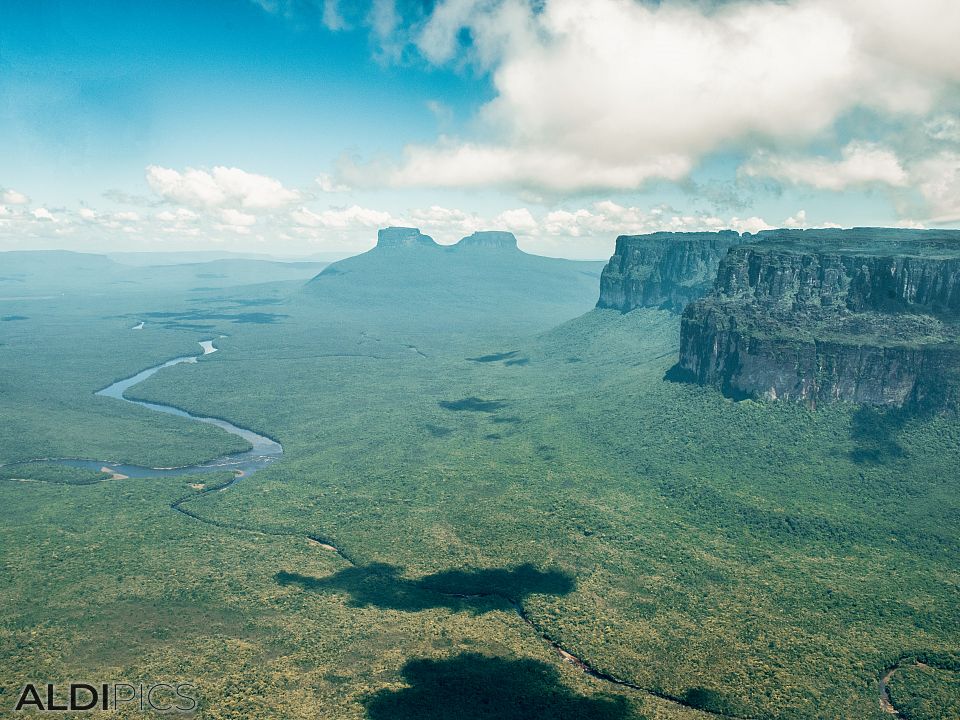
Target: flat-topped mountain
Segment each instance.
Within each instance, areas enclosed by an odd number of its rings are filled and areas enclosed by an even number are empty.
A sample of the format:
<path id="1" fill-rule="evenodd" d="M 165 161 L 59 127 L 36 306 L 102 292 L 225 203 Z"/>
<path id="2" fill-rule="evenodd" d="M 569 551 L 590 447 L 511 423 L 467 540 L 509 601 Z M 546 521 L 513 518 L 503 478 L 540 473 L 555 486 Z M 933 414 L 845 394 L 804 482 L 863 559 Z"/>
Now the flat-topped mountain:
<path id="1" fill-rule="evenodd" d="M 478 231 L 461 239 L 458 243 L 448 246 L 439 245 L 431 237 L 421 233 L 419 229 L 406 227 L 389 227 L 378 230 L 378 240 L 374 249 L 398 249 L 421 248 L 437 249 L 449 252 L 460 250 L 480 249 L 511 250 L 519 251 L 516 238 L 512 233 L 504 231 Z"/>
<path id="2" fill-rule="evenodd" d="M 719 263 L 729 248 L 742 242 L 741 234 L 730 230 L 718 232 L 679 233 L 661 232 L 645 235 L 617 237 L 615 252 L 602 272 L 598 307 L 617 309 L 625 313 L 637 307 L 660 307 L 680 312 L 688 303 L 705 295 L 711 290 Z"/>
<path id="3" fill-rule="evenodd" d="M 414 248 L 439 248 L 440 246 L 430 237 L 421 233 L 418 228 L 396 227 L 390 227 L 378 230 L 378 241 L 375 249 Z"/>
<path id="4" fill-rule="evenodd" d="M 774 231 L 760 234 L 756 241 L 732 248 L 720 264 L 712 293 L 689 306 L 682 317 L 680 358 L 675 374 L 703 384 L 715 385 L 731 396 L 800 400 L 813 404 L 834 401 L 941 409 L 954 405 L 960 376 L 960 232 L 857 228 L 850 231 Z"/>
<path id="5" fill-rule="evenodd" d="M 511 232 L 497 231 L 478 231 L 469 236 L 463 238 L 453 247 L 460 250 L 479 249 L 514 250 L 518 250 L 516 237 Z"/>
<path id="6" fill-rule="evenodd" d="M 435 317 L 438 325 L 456 318 L 463 323 L 502 323 L 544 328 L 583 313 L 594 304 L 602 263 L 549 258 L 525 253 L 518 249 L 515 236 L 508 232 L 476 232 L 453 245 L 439 245 L 416 228 L 393 228 L 379 230 L 377 246 L 365 253 L 331 264 L 304 287 L 305 295 L 316 300 L 356 308 L 378 308 L 383 318 L 397 318 L 400 323 L 414 306 L 422 316 Z"/>

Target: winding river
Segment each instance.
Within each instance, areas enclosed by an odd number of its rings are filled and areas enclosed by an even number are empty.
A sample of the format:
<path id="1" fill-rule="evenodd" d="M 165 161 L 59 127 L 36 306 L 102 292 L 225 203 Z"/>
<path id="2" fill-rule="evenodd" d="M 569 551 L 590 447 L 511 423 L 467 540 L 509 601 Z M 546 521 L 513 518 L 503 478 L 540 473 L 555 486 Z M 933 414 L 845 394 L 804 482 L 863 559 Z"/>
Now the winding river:
<path id="1" fill-rule="evenodd" d="M 153 468 L 135 465 L 80 459 L 58 459 L 50 461 L 62 465 L 99 471 L 106 469 L 116 476 L 121 475 L 129 477 L 163 477 L 229 470 L 235 473 L 234 480 L 260 470 L 278 459 L 284 453 L 281 444 L 267 437 L 233 424 L 223 419 L 192 414 L 173 406 L 130 399 L 125 396 L 125 392 L 163 369 L 184 363 L 196 363 L 198 358 L 218 352 L 213 340 L 199 342 L 202 349 L 202 355 L 178 357 L 142 371 L 128 378 L 118 381 L 99 391 L 95 395 L 108 397 L 141 406 L 154 411 L 187 418 L 216 426 L 247 441 L 252 446 L 250 450 L 231 454 L 198 465 L 167 468 Z"/>
<path id="2" fill-rule="evenodd" d="M 329 538 L 292 531 L 267 530 L 228 523 L 204 517 L 185 507 L 188 502 L 206 493 L 223 490 L 242 478 L 262 469 L 282 456 L 283 450 L 281 443 L 247 429 L 239 427 L 223 419 L 192 414 L 173 406 L 130 399 L 125 396 L 126 391 L 165 368 L 184 363 L 196 363 L 199 358 L 217 352 L 213 339 L 200 342 L 202 354 L 178 357 L 147 369 L 100 390 L 95 394 L 142 406 L 151 410 L 187 418 L 216 426 L 249 442 L 252 447 L 246 451 L 227 455 L 198 465 L 166 468 L 153 468 L 128 464 L 78 459 L 48 459 L 44 461 L 80 468 L 109 472 L 115 477 L 164 477 L 230 470 L 234 471 L 234 478 L 224 483 L 206 487 L 198 486 L 199 491 L 185 496 L 170 504 L 171 509 L 195 520 L 225 529 L 245 531 L 268 535 L 305 537 L 326 551 L 335 553 L 347 564 L 357 568 L 360 564 Z M 569 663 L 596 680 L 640 692 L 653 697 L 707 714 L 737 720 L 749 720 L 746 716 L 733 715 L 705 709 L 692 704 L 683 698 L 651 688 L 641 686 L 601 670 L 569 651 L 532 617 L 516 599 L 497 593 L 463 594 L 444 592 L 429 588 L 422 588 L 444 596 L 464 598 L 494 597 L 509 605 L 522 621 L 565 662 Z M 885 669 L 879 681 L 880 706 L 894 717 L 902 717 L 890 702 L 887 683 L 900 663 Z"/>

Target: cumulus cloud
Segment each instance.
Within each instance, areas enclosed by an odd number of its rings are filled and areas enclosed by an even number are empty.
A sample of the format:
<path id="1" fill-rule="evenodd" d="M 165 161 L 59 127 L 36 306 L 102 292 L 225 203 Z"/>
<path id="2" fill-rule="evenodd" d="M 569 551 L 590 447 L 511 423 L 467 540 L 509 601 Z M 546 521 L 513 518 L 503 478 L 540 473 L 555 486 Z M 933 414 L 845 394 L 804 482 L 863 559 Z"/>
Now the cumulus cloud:
<path id="1" fill-rule="evenodd" d="M 842 149 L 840 158 L 835 160 L 823 157 L 778 156 L 767 153 L 757 153 L 741 170 L 743 174 L 753 177 L 762 176 L 793 184 L 804 184 L 815 188 L 836 191 L 876 184 L 903 187 L 909 183 L 909 176 L 897 155 L 891 150 L 872 143 L 851 142 Z"/>
<path id="2" fill-rule="evenodd" d="M 917 119 L 933 111 L 940 95 L 960 81 L 960 64 L 956 60 L 955 39 L 960 32 L 960 4 L 949 0 L 796 0 L 713 4 L 680 2 L 642 3 L 631 0 L 440 0 L 423 20 L 413 22 L 408 40 L 427 61 L 438 65 L 469 61 L 490 72 L 496 95 L 480 112 L 484 141 L 441 138 L 436 144 L 410 146 L 394 166 L 345 167 L 355 182 L 401 186 L 508 186 L 555 192 L 636 188 L 654 177 L 675 180 L 686 175 L 708 153 L 759 137 L 775 143 L 795 144 L 821 135 L 846 113 L 856 108 Z M 853 158 L 846 168 L 855 183 L 861 175 Z M 896 168 L 885 167 L 887 181 Z"/>
<path id="3" fill-rule="evenodd" d="M 298 191 L 285 188 L 281 182 L 270 177 L 247 172 L 241 169 L 218 166 L 210 170 L 188 168 L 183 172 L 151 164 L 146 170 L 146 182 L 156 194 L 168 201 L 197 208 L 236 207 L 247 209 L 266 209 L 283 207 L 299 200 L 301 196 Z"/>
<path id="4" fill-rule="evenodd" d="M 587 207 L 553 210 L 546 213 L 538 220 L 526 209 L 511 211 L 523 215 L 527 221 L 526 229 L 517 233 L 534 238 L 545 237 L 589 238 L 596 240 L 610 239 L 621 234 L 641 234 L 662 231 L 712 231 L 724 229 L 732 229 L 743 232 L 755 232 L 773 227 L 760 217 L 741 218 L 736 216 L 723 218 L 703 212 L 683 213 L 665 206 L 642 208 L 634 206 L 625 206 L 609 200 L 594 202 Z"/>
<path id="5" fill-rule="evenodd" d="M 944 151 L 904 163 L 892 150 L 867 143 L 851 143 L 845 147 L 839 160 L 820 157 L 809 158 L 758 154 L 740 170 L 743 174 L 754 177 L 769 177 L 783 182 L 805 185 L 819 189 L 838 191 L 870 185 L 883 185 L 896 189 L 916 190 L 922 200 L 928 223 L 942 224 L 960 221 L 960 151 Z M 803 226 L 804 217 L 799 215 L 785 220 L 786 227 Z M 911 227 L 920 222 L 914 218 L 906 218 L 904 227 Z M 905 207 L 912 204 L 903 200 Z"/>
<path id="6" fill-rule="evenodd" d="M 26 195 L 13 189 L 7 189 L 0 192 L 0 202 L 10 205 L 20 205 L 27 204 L 31 201 Z"/>
<path id="7" fill-rule="evenodd" d="M 806 227 L 807 219 L 805 210 L 801 209 L 794 215 L 787 218 L 784 222 L 784 226 L 788 228 L 802 228 Z"/>
<path id="8" fill-rule="evenodd" d="M 457 208 L 447 208 L 434 205 L 427 208 L 419 208 L 408 211 L 403 218 L 403 224 L 417 226 L 427 230 L 431 233 L 449 237 L 453 235 L 458 237 L 469 234 L 483 227 L 484 220 L 478 214 L 467 212 Z"/>
<path id="9" fill-rule="evenodd" d="M 233 208 L 227 208 L 220 211 L 220 217 L 223 224 L 236 227 L 248 227 L 254 225 L 257 220 L 256 216 L 238 210 Z"/>
<path id="10" fill-rule="evenodd" d="M 257 215 L 232 206 L 196 211 L 185 207 L 165 208 L 145 217 L 137 213 L 100 210 L 84 206 L 73 211 L 64 209 L 53 212 L 44 207 L 19 211 L 0 205 L 0 241 L 15 245 L 25 238 L 46 238 L 54 245 L 66 236 L 82 239 L 94 239 L 103 245 L 130 249 L 130 237 L 150 248 L 190 249 L 230 241 L 232 247 L 263 251 L 281 251 L 288 254 L 314 252 L 318 249 L 356 252 L 369 248 L 376 240 L 376 229 L 391 225 L 416 226 L 442 243 L 452 243 L 477 230 L 506 230 L 516 234 L 523 248 L 530 252 L 570 257 L 603 258 L 611 253 L 614 238 L 620 234 L 638 234 L 664 230 L 685 231 L 731 229 L 753 232 L 771 227 L 761 216 L 721 217 L 703 212 L 682 212 L 667 206 L 641 207 L 605 200 L 579 206 L 539 210 L 521 206 L 485 214 L 437 205 L 395 211 L 354 205 L 322 209 L 305 205 Z M 805 215 L 797 213 L 798 222 L 805 222 Z"/>
<path id="11" fill-rule="evenodd" d="M 175 222 L 179 223 L 193 221 L 199 216 L 194 212 L 185 208 L 178 208 L 175 210 L 165 210 L 155 214 L 156 219 L 165 222 Z"/>
<path id="12" fill-rule="evenodd" d="M 354 205 L 349 207 L 338 209 L 332 209 L 320 212 L 315 212 L 305 207 L 300 208 L 291 213 L 292 220 L 300 226 L 316 228 L 343 229 L 359 227 L 368 228 L 376 228 L 394 224 L 394 220 L 388 212 L 373 210 Z"/>
<path id="13" fill-rule="evenodd" d="M 752 216 L 747 218 L 743 218 L 733 217 L 729 224 L 729 228 L 741 232 L 745 232 L 756 233 L 765 230 L 773 229 L 773 226 L 767 223 L 763 218 L 756 216 Z M 724 229 L 719 227 L 714 227 L 710 229 Z"/>
<path id="14" fill-rule="evenodd" d="M 324 0 L 322 12 L 322 20 L 324 25 L 329 29 L 335 31 L 347 29 L 350 27 L 340 12 L 338 0 Z"/>
<path id="15" fill-rule="evenodd" d="M 949 115 L 939 115 L 930 119 L 924 123 L 924 129 L 929 137 L 934 140 L 960 144 L 960 118 Z"/>
<path id="16" fill-rule="evenodd" d="M 912 172 L 919 190 L 927 204 L 931 213 L 930 222 L 939 224 L 960 222 L 960 152 L 945 152 L 918 162 L 913 168 Z"/>
<path id="17" fill-rule="evenodd" d="M 507 209 L 497 215 L 491 226 L 501 228 L 516 234 L 528 234 L 534 232 L 538 226 L 537 222 L 528 208 Z"/>
<path id="18" fill-rule="evenodd" d="M 333 177 L 328 174 L 321 174 L 314 179 L 321 192 L 326 193 L 338 193 L 349 192 L 351 188 L 347 185 L 336 181 Z"/>
<path id="19" fill-rule="evenodd" d="M 678 155 L 660 155 L 636 161 L 621 158 L 617 161 L 566 152 L 560 147 L 516 147 L 445 142 L 437 146 L 410 146 L 406 148 L 404 161 L 399 166 L 341 164 L 341 173 L 349 182 L 359 185 L 387 185 L 393 187 L 476 187 L 507 186 L 538 189 L 555 192 L 613 188 L 622 189 L 634 188 L 653 177 L 679 180 L 691 170 L 690 158 Z"/>

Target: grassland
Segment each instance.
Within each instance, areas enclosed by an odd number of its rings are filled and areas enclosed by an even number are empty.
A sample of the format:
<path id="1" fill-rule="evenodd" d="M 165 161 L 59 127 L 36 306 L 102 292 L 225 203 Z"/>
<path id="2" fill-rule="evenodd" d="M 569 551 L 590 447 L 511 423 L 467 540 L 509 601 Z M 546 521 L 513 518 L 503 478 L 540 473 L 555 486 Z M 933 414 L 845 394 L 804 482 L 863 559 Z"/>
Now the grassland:
<path id="1" fill-rule="evenodd" d="M 222 492 L 193 487 L 212 477 L 105 481 L 29 463 L 0 471 L 0 548 L 4 607 L 0 619 L 0 706 L 28 679 L 192 679 L 202 690 L 200 717 L 447 718 L 709 718 L 706 713 L 655 696 L 668 695 L 705 710 L 755 718 L 883 718 L 876 684 L 883 671 L 908 656 L 955 658 L 959 647 L 958 586 L 960 423 L 951 418 L 915 418 L 842 405 L 810 411 L 794 405 L 727 401 L 714 391 L 664 381 L 677 349 L 679 318 L 665 311 L 588 311 L 596 296 L 586 282 L 505 290 L 489 275 L 416 293 L 419 269 L 374 268 L 307 287 L 294 280 L 200 292 L 140 290 L 68 303 L 38 300 L 6 303 L 2 314 L 29 318 L 0 324 L 1 463 L 48 457 L 87 457 L 153 465 L 188 464 L 236 449 L 236 441 L 212 428 L 92 396 L 99 387 L 166 358 L 195 351 L 195 341 L 223 334 L 214 356 L 163 371 L 135 389 L 135 396 L 221 416 L 281 440 L 284 459 Z M 936 667 L 901 667 L 890 680 L 891 698 L 913 718 L 936 718 L 957 701 L 956 671 L 944 660 Z M 593 678 L 558 656 L 543 634 L 605 674 L 653 692 L 635 691 Z M 167 323 L 129 330 L 151 311 Z M 170 509 L 182 497 L 203 523 Z M 340 556 L 307 537 L 322 538 L 343 551 Z"/>

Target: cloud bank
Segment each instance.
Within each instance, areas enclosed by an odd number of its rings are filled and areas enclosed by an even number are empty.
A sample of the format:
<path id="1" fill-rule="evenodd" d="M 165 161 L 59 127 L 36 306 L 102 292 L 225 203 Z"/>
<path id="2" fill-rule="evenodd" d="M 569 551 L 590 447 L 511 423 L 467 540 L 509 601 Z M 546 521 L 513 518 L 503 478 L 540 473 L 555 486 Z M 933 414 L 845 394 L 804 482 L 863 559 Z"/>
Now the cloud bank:
<path id="1" fill-rule="evenodd" d="M 609 256 L 615 236 L 667 230 L 682 231 L 732 229 L 754 232 L 774 226 L 759 216 L 721 216 L 705 212 L 683 212 L 665 205 L 642 207 L 605 200 L 564 208 L 515 207 L 487 214 L 437 205 L 393 211 L 354 203 L 321 207 L 322 200 L 307 201 L 307 192 L 284 187 L 279 180 L 237 169 L 185 170 L 148 166 L 144 173 L 156 200 L 144 199 L 136 210 L 102 210 L 83 205 L 75 210 L 27 204 L 0 206 L 0 242 L 12 250 L 24 243 L 32 246 L 69 247 L 97 242 L 99 249 L 184 250 L 227 243 L 231 249 L 296 255 L 334 251 L 350 254 L 369 249 L 375 242 L 378 228 L 392 225 L 415 226 L 442 243 L 452 243 L 478 230 L 507 230 L 516 234 L 523 249 L 540 254 L 599 259 Z M 779 223 L 802 228 L 811 223 L 802 209 Z"/>
<path id="2" fill-rule="evenodd" d="M 826 133 L 847 113 L 860 108 L 894 118 L 920 119 L 934 110 L 941 97 L 956 92 L 960 76 L 955 37 L 960 36 L 960 4 L 952 0 L 797 0 L 786 2 L 737 2 L 716 6 L 679 2 L 652 5 L 626 0 L 440 0 L 429 15 L 411 25 L 407 40 L 430 64 L 443 65 L 467 62 L 490 73 L 496 97 L 483 108 L 480 119 L 485 140 L 443 137 L 436 143 L 410 145 L 398 162 L 369 165 L 345 163 L 341 171 L 350 182 L 405 187 L 455 187 L 502 186 L 552 192 L 635 189 L 652 179 L 677 180 L 687 175 L 707 153 L 759 144 L 799 146 Z M 820 176 L 818 187 L 842 187 L 869 181 L 871 173 L 896 186 L 901 179 L 891 161 L 864 145 L 852 147 L 836 180 L 825 179 L 826 166 L 795 169 Z"/>
<path id="3" fill-rule="evenodd" d="M 189 206 L 203 208 L 219 207 L 262 208 L 276 208 L 288 205 L 300 199 L 300 192 L 286 188 L 276 179 L 238 169 L 219 166 L 206 170 L 189 168 L 182 172 L 173 169 L 152 165 L 146 169 L 146 179 L 150 188 L 165 200 Z"/>

